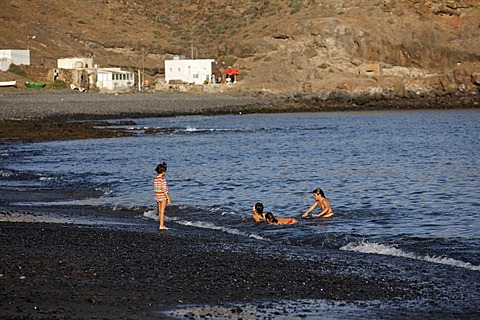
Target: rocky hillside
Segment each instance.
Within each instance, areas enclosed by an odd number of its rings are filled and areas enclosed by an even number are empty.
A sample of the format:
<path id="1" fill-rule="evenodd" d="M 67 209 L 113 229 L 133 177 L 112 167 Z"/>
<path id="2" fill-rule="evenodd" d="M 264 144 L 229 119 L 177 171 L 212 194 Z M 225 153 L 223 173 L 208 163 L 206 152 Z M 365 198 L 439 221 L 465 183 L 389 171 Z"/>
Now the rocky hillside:
<path id="1" fill-rule="evenodd" d="M 32 52 L 32 64 L 55 67 L 57 58 L 77 56 L 92 56 L 96 64 L 136 69 L 144 68 L 153 77 L 162 77 L 164 60 L 176 55 L 198 58 L 213 58 L 233 64 L 242 71 L 241 80 L 234 86 L 236 90 L 249 90 L 282 93 L 314 93 L 335 90 L 376 93 L 387 92 L 403 95 L 409 92 L 448 92 L 463 91 L 478 92 L 480 84 L 480 0 L 431 1 L 425 0 L 270 0 L 82 0 L 78 1 L 48 0 L 39 1 L 21 0 L 2 0 L 0 14 L 0 25 L 3 31 L 0 40 L 0 48 L 25 49 L 28 44 Z"/>

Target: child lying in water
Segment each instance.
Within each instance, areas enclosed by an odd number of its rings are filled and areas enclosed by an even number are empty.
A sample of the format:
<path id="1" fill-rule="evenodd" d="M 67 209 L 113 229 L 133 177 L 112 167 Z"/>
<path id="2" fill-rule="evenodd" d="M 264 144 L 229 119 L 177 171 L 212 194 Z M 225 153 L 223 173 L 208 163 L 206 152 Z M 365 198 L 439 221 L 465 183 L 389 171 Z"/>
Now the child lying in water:
<path id="1" fill-rule="evenodd" d="M 266 222 L 269 224 L 286 224 L 286 225 L 290 224 L 294 224 L 298 222 L 298 220 L 294 218 L 288 218 L 276 217 L 270 212 L 269 212 L 265 214 L 265 216 Z"/>

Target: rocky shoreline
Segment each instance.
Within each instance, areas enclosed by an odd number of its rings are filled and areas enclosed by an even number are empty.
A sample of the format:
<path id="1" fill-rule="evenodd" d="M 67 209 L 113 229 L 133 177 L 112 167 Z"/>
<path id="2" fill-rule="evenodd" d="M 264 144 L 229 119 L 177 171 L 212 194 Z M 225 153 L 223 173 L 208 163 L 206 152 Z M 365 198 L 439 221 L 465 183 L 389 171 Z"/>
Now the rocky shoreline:
<path id="1" fill-rule="evenodd" d="M 437 95 L 420 95 L 412 94 L 407 97 L 399 97 L 387 95 L 356 95 L 341 91 L 331 92 L 327 95 L 321 94 L 272 94 L 264 92 L 248 93 L 178 93 L 157 92 L 116 94 L 88 93 L 81 93 L 73 91 L 53 90 L 52 91 L 35 93 L 26 92 L 0 91 L 0 120 L 11 119 L 43 119 L 54 118 L 70 120 L 110 119 L 191 115 L 205 115 L 245 113 L 300 112 L 339 111 L 393 110 L 430 109 L 480 108 L 480 94 L 464 93 Z"/>
<path id="2" fill-rule="evenodd" d="M 261 113 L 300 112 L 370 111 L 377 110 L 452 109 L 480 107 L 480 95 L 474 94 L 436 96 L 432 95 L 404 97 L 376 96 L 355 96 L 345 92 L 332 92 L 328 96 L 299 94 L 293 95 L 274 95 L 265 93 L 249 94 L 228 94 L 170 93 L 160 92 L 119 94 L 83 93 L 59 90 L 38 93 L 5 91 L 0 94 L 0 143 L 25 142 L 36 142 L 53 140 L 116 137 L 131 135 L 127 130 L 115 127 L 119 122 L 99 122 L 93 120 L 110 119 L 130 119 L 150 117 L 163 117 L 189 115 L 207 115 Z M 133 119 L 130 124 L 135 124 Z M 71 122 L 79 120 L 83 122 Z"/>

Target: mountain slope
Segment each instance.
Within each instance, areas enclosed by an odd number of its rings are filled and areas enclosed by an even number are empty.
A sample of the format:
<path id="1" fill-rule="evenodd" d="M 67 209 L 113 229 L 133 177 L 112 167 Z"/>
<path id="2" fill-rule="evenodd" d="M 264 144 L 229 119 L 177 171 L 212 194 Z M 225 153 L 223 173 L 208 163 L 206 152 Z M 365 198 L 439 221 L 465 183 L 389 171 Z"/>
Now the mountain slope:
<path id="1" fill-rule="evenodd" d="M 4 0 L 0 14 L 0 24 L 4 32 L 0 38 L 0 48 L 26 49 L 28 37 L 36 36 L 29 44 L 32 54 L 32 64 L 54 67 L 58 58 L 77 56 L 92 56 L 96 64 L 104 66 L 120 66 L 133 69 L 145 68 L 150 75 L 162 75 L 163 61 L 177 55 L 198 58 L 214 58 L 234 63 L 242 70 L 242 78 L 237 87 L 246 90 L 266 90 L 276 92 L 313 92 L 339 89 L 356 90 L 393 88 L 400 91 L 417 86 L 428 89 L 445 90 L 450 86 L 454 89 L 463 84 L 470 90 L 478 90 L 475 83 L 462 77 L 471 79 L 480 67 L 480 0 L 443 1 L 409 0 L 402 1 L 384 0 L 359 1 L 353 0 L 330 1 L 326 0 L 267 1 L 261 0 L 170 0 L 84 0 L 73 2 L 58 0 L 31 1 L 27 0 Z M 365 65 L 373 67 L 374 72 L 366 75 L 361 72 Z"/>

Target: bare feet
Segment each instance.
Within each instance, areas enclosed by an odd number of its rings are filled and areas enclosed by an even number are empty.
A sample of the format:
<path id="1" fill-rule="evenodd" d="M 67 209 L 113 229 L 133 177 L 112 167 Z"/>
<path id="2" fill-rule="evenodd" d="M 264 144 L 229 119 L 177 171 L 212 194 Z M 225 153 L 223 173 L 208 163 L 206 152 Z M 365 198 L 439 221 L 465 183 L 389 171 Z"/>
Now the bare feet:
<path id="1" fill-rule="evenodd" d="M 169 228 L 165 226 L 161 226 L 160 225 L 159 230 L 168 230 Z"/>

